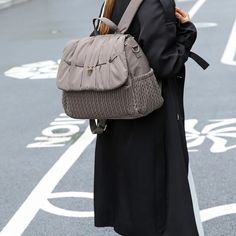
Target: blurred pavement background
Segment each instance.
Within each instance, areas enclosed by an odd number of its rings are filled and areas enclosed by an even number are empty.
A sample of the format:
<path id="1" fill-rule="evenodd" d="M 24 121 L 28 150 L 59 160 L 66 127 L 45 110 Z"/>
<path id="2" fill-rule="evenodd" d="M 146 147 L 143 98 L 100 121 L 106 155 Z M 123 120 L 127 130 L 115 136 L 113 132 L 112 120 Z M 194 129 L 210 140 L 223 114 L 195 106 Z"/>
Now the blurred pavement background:
<path id="1" fill-rule="evenodd" d="M 65 43 L 70 39 L 89 35 L 92 30 L 92 18 L 98 16 L 102 1 L 82 0 L 32 0 L 21 4 L 13 5 L 0 11 L 0 106 L 1 110 L 0 129 L 1 140 L 0 157 L 0 236 L 61 236 L 107 236 L 118 235 L 110 228 L 95 228 L 93 221 L 93 174 L 95 137 L 89 133 L 87 120 L 74 120 L 64 115 L 61 103 L 61 92 L 56 88 L 55 79 L 58 63 Z M 236 98 L 236 4 L 235 0 L 222 1 L 218 0 L 178 0 L 177 5 L 189 11 L 198 29 L 198 39 L 193 49 L 211 63 L 210 69 L 204 71 L 190 59 L 187 63 L 187 74 L 185 92 L 186 132 L 190 157 L 190 163 L 195 184 L 203 227 L 206 236 L 236 236 Z M 5 1 L 0 1 L 0 10 L 3 5 Z"/>

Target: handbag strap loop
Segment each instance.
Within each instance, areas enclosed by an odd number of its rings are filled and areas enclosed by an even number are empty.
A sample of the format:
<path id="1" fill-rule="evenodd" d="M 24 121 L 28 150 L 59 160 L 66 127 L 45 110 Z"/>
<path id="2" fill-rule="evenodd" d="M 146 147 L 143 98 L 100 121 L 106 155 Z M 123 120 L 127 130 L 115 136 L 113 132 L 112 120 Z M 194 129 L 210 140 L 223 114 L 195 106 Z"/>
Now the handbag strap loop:
<path id="1" fill-rule="evenodd" d="M 118 31 L 118 26 L 113 22 L 109 19 L 105 17 L 100 17 L 98 18 L 93 18 L 93 20 L 94 30 L 97 31 L 95 23 L 97 20 L 102 22 L 106 24 L 109 28 L 111 30 L 115 32 Z"/>
<path id="2" fill-rule="evenodd" d="M 107 121 L 106 119 L 102 120 L 104 119 L 98 119 L 96 124 L 96 120 L 95 119 L 91 119 L 89 120 L 90 122 L 90 128 L 92 133 L 95 134 L 102 134 L 106 129 L 107 125 Z"/>
<path id="3" fill-rule="evenodd" d="M 114 32 L 125 33 L 128 29 L 138 9 L 143 1 L 144 0 L 131 0 L 126 9 L 118 25 L 118 26 L 113 22 L 109 19 L 105 17 L 94 18 L 93 21 L 95 35 L 98 35 L 98 31 L 96 26 L 95 24 L 97 20 L 106 24 L 109 28 L 111 30 Z"/>

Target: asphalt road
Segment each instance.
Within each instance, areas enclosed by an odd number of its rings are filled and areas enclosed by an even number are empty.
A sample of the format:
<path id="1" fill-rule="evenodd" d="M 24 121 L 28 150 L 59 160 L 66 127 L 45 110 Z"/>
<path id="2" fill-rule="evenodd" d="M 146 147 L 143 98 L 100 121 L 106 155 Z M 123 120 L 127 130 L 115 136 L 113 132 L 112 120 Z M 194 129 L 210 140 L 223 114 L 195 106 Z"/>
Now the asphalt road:
<path id="1" fill-rule="evenodd" d="M 0 236 L 57 236 L 61 235 L 80 236 L 105 236 L 118 235 L 110 228 L 95 228 L 93 220 L 93 173 L 95 136 L 89 133 L 87 120 L 74 120 L 64 116 L 61 104 L 61 92 L 56 88 L 55 79 L 58 63 L 65 43 L 70 39 L 88 35 L 92 30 L 92 18 L 98 15 L 102 1 L 94 1 L 32 0 L 32 1 L 0 11 L 0 106 L 1 110 L 0 129 L 1 146 L 0 151 Z M 236 236 L 236 101 L 235 97 L 236 87 L 236 0 L 183 0 L 176 2 L 179 6 L 189 10 L 198 28 L 198 38 L 193 50 L 210 62 L 211 67 L 205 72 L 190 59 L 187 63 L 187 76 L 185 92 L 186 131 L 190 156 L 190 163 L 196 189 L 205 236 Z"/>

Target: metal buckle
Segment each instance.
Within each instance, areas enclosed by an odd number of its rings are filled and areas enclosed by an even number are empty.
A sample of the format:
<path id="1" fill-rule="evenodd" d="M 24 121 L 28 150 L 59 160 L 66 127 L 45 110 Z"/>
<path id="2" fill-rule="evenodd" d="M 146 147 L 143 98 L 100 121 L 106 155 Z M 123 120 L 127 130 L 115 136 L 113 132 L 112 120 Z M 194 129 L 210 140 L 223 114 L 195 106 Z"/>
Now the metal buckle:
<path id="1" fill-rule="evenodd" d="M 90 76 L 91 75 L 93 71 L 93 67 L 92 66 L 88 66 L 87 69 L 88 75 Z"/>
<path id="2" fill-rule="evenodd" d="M 105 131 L 107 127 L 107 124 L 104 125 L 106 126 L 102 126 L 98 123 L 97 127 L 100 128 L 102 128 L 103 131 Z"/>

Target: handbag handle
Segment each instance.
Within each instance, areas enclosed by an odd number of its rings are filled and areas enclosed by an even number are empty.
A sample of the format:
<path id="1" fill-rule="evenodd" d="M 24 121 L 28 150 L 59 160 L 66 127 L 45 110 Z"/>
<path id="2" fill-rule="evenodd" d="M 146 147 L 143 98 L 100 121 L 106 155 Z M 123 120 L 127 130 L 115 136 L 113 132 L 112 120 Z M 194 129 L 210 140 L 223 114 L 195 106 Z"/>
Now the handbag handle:
<path id="1" fill-rule="evenodd" d="M 109 19 L 105 17 L 102 17 L 98 18 L 93 18 L 93 23 L 95 32 L 98 34 L 98 31 L 97 31 L 95 23 L 97 20 L 102 22 L 106 24 L 109 28 L 111 30 L 115 32 L 119 31 L 118 30 L 118 26 L 113 22 Z"/>

